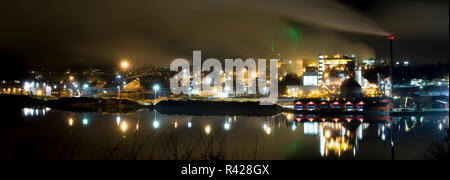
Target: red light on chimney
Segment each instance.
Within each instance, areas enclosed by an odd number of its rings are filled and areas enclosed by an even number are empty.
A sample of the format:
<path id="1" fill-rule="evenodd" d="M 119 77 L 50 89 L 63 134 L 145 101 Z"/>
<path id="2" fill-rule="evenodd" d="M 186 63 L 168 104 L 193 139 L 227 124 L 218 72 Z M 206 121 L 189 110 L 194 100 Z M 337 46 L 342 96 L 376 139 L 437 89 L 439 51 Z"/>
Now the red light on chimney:
<path id="1" fill-rule="evenodd" d="M 390 40 L 394 40 L 396 38 L 393 36 L 389 36 L 388 39 Z"/>

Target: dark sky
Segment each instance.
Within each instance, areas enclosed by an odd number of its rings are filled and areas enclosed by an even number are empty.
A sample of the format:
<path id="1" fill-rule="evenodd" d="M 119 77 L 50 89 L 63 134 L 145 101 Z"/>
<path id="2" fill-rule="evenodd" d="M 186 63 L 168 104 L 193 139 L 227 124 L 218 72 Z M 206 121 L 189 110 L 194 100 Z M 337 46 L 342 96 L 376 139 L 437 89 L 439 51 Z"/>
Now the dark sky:
<path id="1" fill-rule="evenodd" d="M 413 64 L 448 62 L 449 18 L 448 0 L 407 1 L 397 0 L 372 0 L 368 2 L 361 0 L 216 0 L 169 0 L 165 1 L 153 0 L 83 0 L 79 1 L 57 0 L 6 0 L 0 2 L 0 59 L 3 65 L 0 71 L 10 71 L 19 67 L 27 67 L 36 65 L 60 69 L 74 66 L 105 65 L 114 66 L 120 59 L 127 58 L 134 64 L 143 64 L 167 66 L 173 59 L 181 57 L 192 58 L 192 50 L 202 50 L 205 58 L 211 57 L 222 58 L 262 58 L 270 56 L 272 43 L 277 51 L 285 58 L 311 60 L 316 59 L 318 53 L 330 53 L 357 54 L 361 59 L 369 57 L 386 58 L 388 50 L 385 35 L 391 33 L 396 35 L 395 51 L 396 57 L 409 59 Z"/>

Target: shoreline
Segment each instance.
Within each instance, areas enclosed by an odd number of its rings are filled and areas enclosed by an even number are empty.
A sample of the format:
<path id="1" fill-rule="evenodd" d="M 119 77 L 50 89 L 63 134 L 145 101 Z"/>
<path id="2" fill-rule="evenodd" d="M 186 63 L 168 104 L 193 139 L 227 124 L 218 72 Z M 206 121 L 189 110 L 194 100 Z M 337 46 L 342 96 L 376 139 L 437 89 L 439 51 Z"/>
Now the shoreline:
<path id="1" fill-rule="evenodd" d="M 303 110 L 296 110 L 282 107 L 278 105 L 259 105 L 259 102 L 251 101 L 246 102 L 230 101 L 187 100 L 163 100 L 155 105 L 144 105 L 132 99 L 118 98 L 98 98 L 76 97 L 53 99 L 40 98 L 23 95 L 0 95 L 0 101 L 5 103 L 0 105 L 1 107 L 10 108 L 20 108 L 47 107 L 55 109 L 59 109 L 64 111 L 83 112 L 106 113 L 131 113 L 142 109 L 157 110 L 159 113 L 171 115 L 231 115 L 254 116 L 272 116 L 281 113 L 303 114 L 320 115 L 371 115 L 394 116 L 446 115 L 450 114 L 448 109 L 433 111 L 398 112 L 380 111 L 343 111 Z"/>
<path id="2" fill-rule="evenodd" d="M 33 97 L 25 95 L 0 95 L 0 102 L 9 102 L 7 103 L 2 103 L 0 107 L 7 108 L 24 108 L 43 107 L 47 107 L 66 111 L 81 112 L 110 113 L 129 113 L 134 112 L 141 109 L 151 109 L 154 107 L 140 104 L 136 101 L 130 99 L 120 98 L 98 98 L 76 97 L 54 99 L 50 99 Z"/>

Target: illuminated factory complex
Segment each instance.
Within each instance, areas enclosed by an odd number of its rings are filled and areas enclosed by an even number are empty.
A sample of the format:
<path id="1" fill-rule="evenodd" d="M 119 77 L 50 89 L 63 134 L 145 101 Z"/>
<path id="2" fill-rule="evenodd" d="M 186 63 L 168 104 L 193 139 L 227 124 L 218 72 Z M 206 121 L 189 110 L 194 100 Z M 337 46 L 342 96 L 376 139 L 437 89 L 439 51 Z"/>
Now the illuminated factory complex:
<path id="1" fill-rule="evenodd" d="M 336 55 L 332 57 L 328 57 L 328 55 L 319 55 L 319 59 L 318 78 L 319 83 L 323 83 L 323 80 L 325 80 L 329 77 L 337 77 L 341 79 L 346 79 L 344 78 L 354 75 L 350 72 L 354 72 L 355 68 L 357 64 L 357 60 L 353 54 L 350 58 L 349 56 L 344 56 Z"/>
<path id="2" fill-rule="evenodd" d="M 298 86 L 287 86 L 286 97 L 310 98 L 330 98 L 344 96 L 348 97 L 349 93 L 342 93 L 343 90 L 347 90 L 344 88 L 350 86 L 350 96 L 356 95 L 354 96 L 378 97 L 385 94 L 384 90 L 390 90 L 384 86 L 384 79 L 380 79 L 378 83 L 369 83 L 369 81 L 363 77 L 361 68 L 358 64 L 358 60 L 355 55 L 347 56 L 335 55 L 331 56 L 324 54 L 318 54 L 318 65 L 314 64 L 307 65 L 303 70 L 302 77 L 302 84 Z M 352 88 L 354 85 L 355 89 Z"/>

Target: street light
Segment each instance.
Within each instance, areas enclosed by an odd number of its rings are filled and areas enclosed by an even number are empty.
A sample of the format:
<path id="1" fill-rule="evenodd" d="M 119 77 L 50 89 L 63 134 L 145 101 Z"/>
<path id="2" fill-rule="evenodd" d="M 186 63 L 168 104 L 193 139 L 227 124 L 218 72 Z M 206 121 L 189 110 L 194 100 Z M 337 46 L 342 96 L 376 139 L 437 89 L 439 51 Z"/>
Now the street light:
<path id="1" fill-rule="evenodd" d="M 160 86 L 156 84 L 156 85 L 153 86 L 153 90 L 155 91 L 155 101 L 156 103 L 157 92 L 160 88 Z"/>
<path id="2" fill-rule="evenodd" d="M 121 61 L 120 66 L 124 72 L 129 66 L 129 64 L 127 60 L 122 60 L 122 63 Z M 120 87 L 122 83 L 125 84 L 123 81 L 122 76 L 122 74 L 121 76 L 120 74 L 115 77 L 118 79 L 120 79 L 120 84 L 117 86 L 118 90 L 118 95 L 120 99 Z M 126 72 L 122 73 L 125 74 L 125 73 Z"/>
<path id="3" fill-rule="evenodd" d="M 121 68 L 126 69 L 129 67 L 129 63 L 125 60 L 121 62 Z"/>

